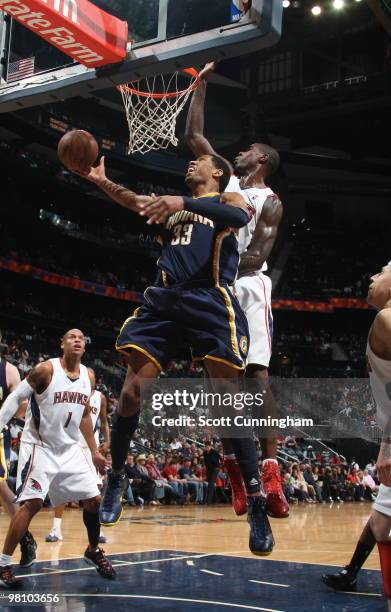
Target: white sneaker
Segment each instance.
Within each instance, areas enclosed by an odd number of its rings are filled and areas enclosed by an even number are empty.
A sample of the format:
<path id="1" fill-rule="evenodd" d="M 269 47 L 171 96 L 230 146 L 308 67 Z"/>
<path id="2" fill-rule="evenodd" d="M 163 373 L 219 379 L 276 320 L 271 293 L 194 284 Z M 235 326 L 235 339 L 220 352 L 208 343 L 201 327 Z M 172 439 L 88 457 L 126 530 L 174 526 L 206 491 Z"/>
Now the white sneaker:
<path id="1" fill-rule="evenodd" d="M 63 541 L 63 537 L 61 533 L 53 531 L 51 531 L 47 537 L 46 535 L 45 541 L 48 542 L 52 542 Z"/>

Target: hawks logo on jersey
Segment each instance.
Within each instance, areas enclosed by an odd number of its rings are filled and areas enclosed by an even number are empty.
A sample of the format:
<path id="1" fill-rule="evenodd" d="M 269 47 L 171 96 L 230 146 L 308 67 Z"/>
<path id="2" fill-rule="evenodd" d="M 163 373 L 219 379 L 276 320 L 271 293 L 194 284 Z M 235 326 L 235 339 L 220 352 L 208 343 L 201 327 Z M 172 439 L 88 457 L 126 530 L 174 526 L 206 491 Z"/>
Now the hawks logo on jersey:
<path id="1" fill-rule="evenodd" d="M 54 392 L 54 397 L 53 404 L 62 403 L 80 404 L 85 406 L 88 402 L 89 396 L 82 393 L 76 392 L 65 391 L 61 392 Z"/>
<path id="2" fill-rule="evenodd" d="M 31 488 L 38 491 L 42 491 L 42 487 L 40 483 L 35 479 L 31 477 L 30 480 L 30 484 Z"/>

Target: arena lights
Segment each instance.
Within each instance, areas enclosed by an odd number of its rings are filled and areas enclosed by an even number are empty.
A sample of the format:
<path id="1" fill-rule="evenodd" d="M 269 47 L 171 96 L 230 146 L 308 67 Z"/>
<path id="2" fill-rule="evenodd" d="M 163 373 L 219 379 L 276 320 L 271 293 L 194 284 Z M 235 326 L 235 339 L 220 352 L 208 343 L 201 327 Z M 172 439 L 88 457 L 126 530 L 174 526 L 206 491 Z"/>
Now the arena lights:
<path id="1" fill-rule="evenodd" d="M 290 4 L 290 0 L 283 0 L 283 8 L 289 8 Z"/>
<path id="2" fill-rule="evenodd" d="M 345 4 L 344 0 L 333 0 L 333 5 L 334 9 L 338 10 L 342 9 L 345 5 Z"/>
<path id="3" fill-rule="evenodd" d="M 320 6 L 316 5 L 317 6 L 312 7 L 311 11 L 314 16 L 317 16 L 321 14 L 322 10 Z"/>

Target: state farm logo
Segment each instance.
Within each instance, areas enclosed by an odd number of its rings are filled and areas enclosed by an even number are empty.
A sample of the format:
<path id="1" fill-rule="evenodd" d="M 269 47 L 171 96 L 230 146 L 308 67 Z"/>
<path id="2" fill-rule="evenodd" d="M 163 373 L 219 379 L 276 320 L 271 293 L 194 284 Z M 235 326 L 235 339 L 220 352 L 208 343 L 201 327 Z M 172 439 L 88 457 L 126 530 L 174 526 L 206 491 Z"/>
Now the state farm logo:
<path id="1" fill-rule="evenodd" d="M 52 24 L 49 23 L 51 22 L 41 23 L 45 21 L 43 13 L 33 12 L 30 6 L 27 5 L 20 0 L 0 0 L 0 7 L 5 11 L 20 21 L 26 21 L 32 29 L 37 29 L 41 27 L 47 27 Z M 39 0 L 67 18 L 68 18 L 71 11 L 71 21 L 76 24 L 78 15 L 76 0 Z"/>
<path id="2" fill-rule="evenodd" d="M 68 55 L 85 65 L 90 66 L 99 65 L 105 57 L 81 42 L 82 36 L 78 22 L 77 0 L 39 0 L 43 5 L 48 5 L 46 11 L 44 6 L 42 11 L 38 12 L 34 10 L 37 0 L 27 0 L 23 2 L 19 0 L 0 0 L 0 8 L 21 23 Z M 64 17 L 74 30 L 58 25 Z M 56 17 L 57 12 L 61 17 Z"/>

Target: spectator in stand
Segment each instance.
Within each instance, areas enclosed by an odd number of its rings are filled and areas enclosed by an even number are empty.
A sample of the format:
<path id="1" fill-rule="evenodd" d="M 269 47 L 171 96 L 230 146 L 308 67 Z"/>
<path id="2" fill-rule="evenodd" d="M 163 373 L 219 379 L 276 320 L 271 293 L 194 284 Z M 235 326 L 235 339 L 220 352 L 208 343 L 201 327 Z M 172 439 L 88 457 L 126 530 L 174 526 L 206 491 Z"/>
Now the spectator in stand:
<path id="1" fill-rule="evenodd" d="M 152 453 L 147 457 L 146 468 L 150 477 L 154 482 L 156 493 L 156 499 L 164 499 L 169 505 L 172 499 L 173 499 L 183 504 L 185 500 L 184 496 L 180 496 L 164 477 L 156 464 L 155 457 Z M 159 490 L 162 490 L 162 495 Z"/>
<path id="2" fill-rule="evenodd" d="M 314 497 L 320 503 L 322 502 L 321 491 L 317 481 L 314 476 L 313 471 L 311 465 L 304 465 L 303 475 L 305 480 L 309 488 L 311 487 L 314 493 Z"/>
<path id="3" fill-rule="evenodd" d="M 206 502 L 206 493 L 207 489 L 206 474 L 206 470 L 203 458 L 197 456 L 192 458 L 191 462 L 191 466 L 195 475 L 203 482 L 204 490 L 204 502 Z"/>
<path id="4" fill-rule="evenodd" d="M 309 502 L 309 497 L 307 489 L 307 485 L 303 479 L 299 474 L 299 470 L 297 465 L 293 465 L 291 472 L 291 482 L 294 488 L 294 496 L 300 501 Z"/>
<path id="5" fill-rule="evenodd" d="M 178 474 L 178 461 L 176 457 L 172 457 L 174 458 L 169 459 L 161 472 L 164 478 L 166 478 L 169 483 L 177 493 L 181 497 L 187 498 L 188 492 L 188 487 L 186 479 L 180 478 Z"/>
<path id="6" fill-rule="evenodd" d="M 357 501 L 364 501 L 364 486 L 360 481 L 358 476 L 358 472 L 356 468 L 352 467 L 349 472 L 347 477 L 348 489 L 350 496 L 354 498 L 356 502 Z"/>
<path id="7" fill-rule="evenodd" d="M 376 474 L 376 461 L 375 459 L 371 459 L 369 463 L 366 465 L 366 469 L 371 477 L 374 478 Z"/>
<path id="8" fill-rule="evenodd" d="M 373 479 L 369 474 L 368 470 L 366 468 L 364 471 L 358 470 L 357 475 L 361 485 L 364 487 L 364 497 L 370 501 L 375 501 L 375 495 L 378 491 L 378 487 Z"/>
<path id="9" fill-rule="evenodd" d="M 218 503 L 229 504 L 231 503 L 227 495 L 228 491 L 228 481 L 229 483 L 228 475 L 222 466 L 220 468 L 216 480 L 216 498 Z"/>
<path id="10" fill-rule="evenodd" d="M 315 492 L 313 487 L 309 486 L 306 481 L 302 472 L 299 465 L 294 465 L 292 469 L 292 474 L 294 481 L 294 486 L 299 488 L 303 492 L 304 496 L 304 501 L 307 503 L 315 503 Z"/>
<path id="11" fill-rule="evenodd" d="M 205 444 L 205 449 L 203 455 L 206 471 L 206 479 L 208 484 L 207 493 L 207 497 L 206 502 L 208 506 L 213 503 L 215 496 L 216 480 L 219 472 L 221 459 L 220 455 L 217 451 L 212 445 L 210 441 L 206 441 Z"/>
<path id="12" fill-rule="evenodd" d="M 185 458 L 180 462 L 180 466 L 178 472 L 180 479 L 187 481 L 188 488 L 189 492 L 195 503 L 203 503 L 203 488 L 202 483 L 196 476 L 191 466 L 191 461 L 189 458 Z"/>
<path id="13" fill-rule="evenodd" d="M 131 484 L 133 495 L 149 502 L 155 501 L 154 496 L 154 490 L 153 481 L 149 476 L 145 468 L 144 468 L 146 456 L 144 455 L 139 455 L 135 464 L 133 455 L 128 455 L 127 462 L 125 465 L 125 473 L 127 477 L 131 482 Z"/>
<path id="14" fill-rule="evenodd" d="M 331 467 L 327 466 L 324 471 L 323 477 L 323 481 L 322 492 L 323 501 L 328 502 L 334 502 L 332 501 L 340 502 L 341 500 L 339 493 L 338 485 L 333 474 Z"/>
<path id="15" fill-rule="evenodd" d="M 182 449 L 182 445 L 180 441 L 176 438 L 172 438 L 172 439 L 169 445 L 170 449 L 176 451 Z"/>
<path id="16" fill-rule="evenodd" d="M 134 479 L 129 477 L 126 466 L 134 467 L 134 457 L 130 452 L 127 457 L 127 461 L 125 467 L 125 472 L 127 477 L 126 482 L 124 489 L 124 494 L 125 498 L 129 505 L 136 505 L 136 502 L 134 498 L 132 486 L 133 480 Z M 137 504 L 143 505 L 145 500 L 137 498 Z"/>
<path id="17" fill-rule="evenodd" d="M 343 469 L 341 465 L 336 465 L 331 468 L 332 470 L 332 484 L 335 485 L 336 490 L 337 494 L 337 501 L 345 501 L 348 494 L 346 479 L 346 470 Z"/>
<path id="18" fill-rule="evenodd" d="M 291 473 L 287 470 L 283 475 L 282 479 L 283 483 L 283 487 L 284 493 L 288 503 L 293 503 L 291 502 L 298 503 L 298 497 L 295 493 L 294 480 Z"/>
<path id="19" fill-rule="evenodd" d="M 313 449 L 312 445 L 308 445 L 306 449 L 303 454 L 305 460 L 309 462 L 315 461 L 316 459 L 316 455 Z"/>

